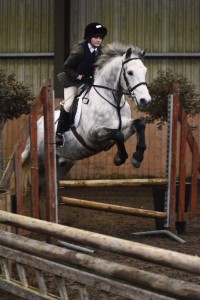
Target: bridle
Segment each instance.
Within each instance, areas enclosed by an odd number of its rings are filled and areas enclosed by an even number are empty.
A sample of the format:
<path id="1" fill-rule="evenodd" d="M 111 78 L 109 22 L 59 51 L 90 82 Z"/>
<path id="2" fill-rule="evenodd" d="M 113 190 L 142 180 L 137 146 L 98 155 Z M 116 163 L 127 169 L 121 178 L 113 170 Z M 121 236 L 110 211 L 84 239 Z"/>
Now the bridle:
<path id="1" fill-rule="evenodd" d="M 122 67 L 123 75 L 128 91 L 131 96 L 131 93 L 138 87 L 142 85 L 146 85 L 147 87 L 147 83 L 145 82 L 141 82 L 137 84 L 133 87 L 130 87 L 130 85 L 126 76 L 124 65 L 130 61 L 133 60 L 141 59 L 138 57 L 134 58 L 131 58 L 126 60 L 122 62 Z"/>

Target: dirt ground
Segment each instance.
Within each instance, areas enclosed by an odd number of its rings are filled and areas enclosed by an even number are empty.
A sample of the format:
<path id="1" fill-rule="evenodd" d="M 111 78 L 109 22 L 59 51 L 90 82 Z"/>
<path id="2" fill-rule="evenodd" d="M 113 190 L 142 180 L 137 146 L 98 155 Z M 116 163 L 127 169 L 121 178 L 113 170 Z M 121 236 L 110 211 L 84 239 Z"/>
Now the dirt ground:
<path id="1" fill-rule="evenodd" d="M 66 206 L 59 206 L 59 222 L 65 225 L 92 231 L 125 239 L 162 248 L 193 255 L 200 256 L 200 240 L 199 236 L 200 230 L 200 214 L 196 219 L 186 223 L 186 232 L 179 235 L 186 243 L 180 243 L 166 235 L 158 234 L 159 235 L 136 236 L 131 233 L 155 230 L 155 220 L 146 218 L 127 216 L 123 215 Z M 113 204 L 146 209 L 154 209 L 152 191 L 152 187 L 127 187 L 102 188 L 70 188 L 58 190 L 59 196 L 65 196 L 89 200 L 93 200 Z M 150 263 L 102 251 L 96 249 L 95 256 L 120 263 L 127 264 L 143 270 L 165 275 L 178 279 L 189 281 L 200 285 L 200 277 L 195 275 L 160 266 Z M 13 299 L 18 300 L 22 299 L 0 290 L 0 299 L 4 300 Z M 97 292 L 90 291 L 90 300 L 99 300 Z M 69 299 L 74 300 L 80 299 L 77 295 L 72 292 Z M 121 300 L 120 296 L 113 296 L 112 300 Z M 54 289 L 54 283 L 50 278 L 50 286 Z M 31 282 L 31 273 L 29 279 Z"/>

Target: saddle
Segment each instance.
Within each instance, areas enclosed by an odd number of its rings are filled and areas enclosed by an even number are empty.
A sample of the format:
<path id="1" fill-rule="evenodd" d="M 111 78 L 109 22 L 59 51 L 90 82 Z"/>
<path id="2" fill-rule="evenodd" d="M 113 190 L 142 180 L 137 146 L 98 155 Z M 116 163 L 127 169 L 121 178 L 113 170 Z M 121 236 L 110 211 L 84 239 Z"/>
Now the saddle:
<path id="1" fill-rule="evenodd" d="M 74 123 L 75 118 L 77 111 L 79 99 L 79 95 L 77 95 L 74 99 L 71 111 L 71 117 L 70 122 L 72 126 Z"/>

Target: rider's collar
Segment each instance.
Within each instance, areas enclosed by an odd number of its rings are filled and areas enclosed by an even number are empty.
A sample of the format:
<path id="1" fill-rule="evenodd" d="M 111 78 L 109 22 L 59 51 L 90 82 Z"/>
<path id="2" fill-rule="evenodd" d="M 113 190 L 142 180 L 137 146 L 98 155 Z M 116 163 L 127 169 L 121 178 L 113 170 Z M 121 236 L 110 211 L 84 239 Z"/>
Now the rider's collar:
<path id="1" fill-rule="evenodd" d="M 90 43 L 88 43 L 88 47 L 91 53 L 94 53 L 92 52 L 97 51 L 97 48 L 92 46 L 92 44 Z"/>

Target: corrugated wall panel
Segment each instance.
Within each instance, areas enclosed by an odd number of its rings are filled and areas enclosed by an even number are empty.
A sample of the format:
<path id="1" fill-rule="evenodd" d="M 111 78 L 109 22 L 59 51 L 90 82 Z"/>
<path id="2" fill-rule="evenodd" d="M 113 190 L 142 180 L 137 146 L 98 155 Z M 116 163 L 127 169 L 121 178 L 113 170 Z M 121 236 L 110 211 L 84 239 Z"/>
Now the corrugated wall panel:
<path id="1" fill-rule="evenodd" d="M 198 0 L 117 0 L 114 1 L 110 0 L 74 0 L 71 4 L 71 29 L 72 33 L 71 38 L 71 44 L 75 43 L 82 38 L 85 25 L 90 22 L 95 21 L 101 22 L 108 27 L 108 36 L 106 42 L 118 41 L 126 43 L 131 43 L 140 47 L 147 47 L 150 52 L 199 52 L 200 40 L 199 42 L 200 30 L 200 17 L 199 19 L 200 3 Z"/>
<path id="2" fill-rule="evenodd" d="M 43 80 L 49 78 L 53 78 L 54 72 L 54 58 L 52 54 L 54 51 L 54 0 L 0 0 L 0 54 L 2 54 L 0 58 L 0 68 L 4 69 L 9 73 L 15 72 L 17 80 L 26 82 L 29 84 L 36 95 L 39 93 Z M 24 116 L 21 119 L 7 122 L 4 132 L 4 149 L 5 157 L 8 158 L 23 128 Z M 41 56 L 40 53 L 51 53 L 46 57 Z M 29 57 L 25 56 L 31 53 L 33 55 Z M 8 57 L 3 57 L 4 53 Z M 13 55 L 8 56 L 9 52 Z"/>
<path id="3" fill-rule="evenodd" d="M 27 81 L 32 87 L 34 92 L 38 93 L 40 87 L 43 80 L 47 78 L 54 78 L 53 68 L 54 60 L 53 54 L 54 50 L 54 0 L 6 0 L 0 0 L 0 35 L 1 39 L 0 46 L 0 54 L 7 54 L 11 53 L 15 58 L 9 57 L 4 58 L 0 57 L 0 68 L 4 68 L 9 72 L 13 72 L 17 74 L 17 79 Z M 43 59 L 41 53 L 46 53 L 47 57 Z M 31 58 L 25 56 L 29 54 L 34 54 Z"/>
<path id="4" fill-rule="evenodd" d="M 166 53 L 170 52 L 177 53 L 200 53 L 200 1 L 196 0 L 117 0 L 113 1 L 109 0 L 104 1 L 94 0 L 95 1 L 85 0 L 74 0 L 71 4 L 71 46 L 75 44 L 82 39 L 85 26 L 90 22 L 96 21 L 101 22 L 108 28 L 108 34 L 105 40 L 106 43 L 117 41 L 129 44 L 130 43 L 138 46 L 141 48 L 147 48 L 149 53 Z M 157 71 L 160 69 L 164 70 L 170 68 L 174 71 L 180 71 L 199 87 L 199 59 L 182 58 L 172 59 L 154 59 L 151 61 L 146 60 L 146 65 L 153 65 L 154 71 L 148 69 L 148 82 L 157 76 Z M 81 13 L 85 10 L 85 14 Z"/>
<path id="5" fill-rule="evenodd" d="M 5 70 L 9 73 L 14 72 L 16 75 L 16 79 L 20 81 L 24 81 L 28 83 L 33 90 L 36 96 L 38 94 L 43 81 L 48 78 L 52 78 L 52 75 L 54 71 L 54 64 L 52 59 L 44 58 L 19 58 L 17 59 L 13 58 L 11 59 L 3 59 L 1 62 L 0 68 L 6 69 Z"/>
<path id="6" fill-rule="evenodd" d="M 36 52 L 53 52 L 54 48 L 54 0 L 6 0 L 0 0 L 1 34 L 1 38 L 0 51 L 1 53 Z"/>

